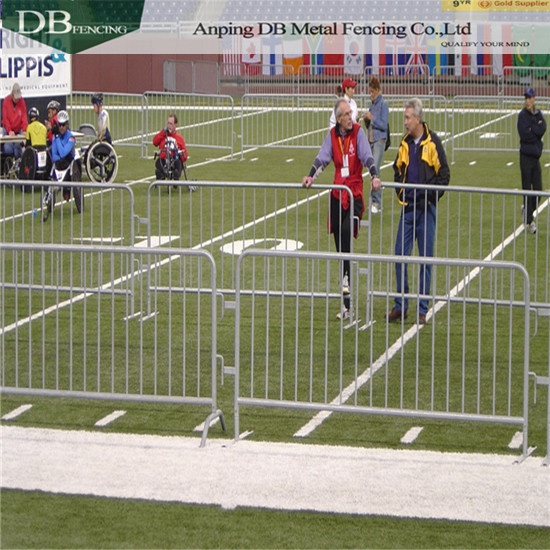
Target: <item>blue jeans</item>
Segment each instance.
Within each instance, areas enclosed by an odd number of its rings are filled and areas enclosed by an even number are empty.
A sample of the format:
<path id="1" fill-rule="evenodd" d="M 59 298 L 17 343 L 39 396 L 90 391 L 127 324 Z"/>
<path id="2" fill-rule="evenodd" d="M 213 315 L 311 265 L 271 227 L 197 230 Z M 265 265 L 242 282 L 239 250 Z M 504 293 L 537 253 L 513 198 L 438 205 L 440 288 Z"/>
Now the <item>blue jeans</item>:
<path id="1" fill-rule="evenodd" d="M 22 154 L 22 147 L 20 142 L 10 142 L 3 144 L 3 155 L 11 157 L 20 158 Z M 2 126 L 2 135 L 8 135 L 7 131 Z M 21 142 L 25 142 L 25 135 L 21 133 Z"/>
<path id="2" fill-rule="evenodd" d="M 384 140 L 378 140 L 370 144 L 374 160 L 378 175 L 380 176 L 380 172 L 383 155 L 384 154 L 386 141 Z M 371 194 L 370 194 L 372 202 L 380 206 L 382 201 L 382 193 L 381 189 L 377 191 L 371 191 Z"/>
<path id="3" fill-rule="evenodd" d="M 404 208 L 401 213 L 395 245 L 395 255 L 411 255 L 415 240 L 417 242 L 419 256 L 433 256 L 433 249 L 436 225 L 436 208 L 432 203 L 425 206 Z M 395 266 L 398 294 L 409 294 L 409 289 L 407 263 L 396 263 Z M 419 295 L 428 295 L 430 291 L 431 265 L 421 263 L 419 271 Z M 398 295 L 395 299 L 395 308 L 399 311 L 408 311 L 408 298 Z M 419 298 L 418 313 L 426 315 L 428 308 L 428 298 Z"/>

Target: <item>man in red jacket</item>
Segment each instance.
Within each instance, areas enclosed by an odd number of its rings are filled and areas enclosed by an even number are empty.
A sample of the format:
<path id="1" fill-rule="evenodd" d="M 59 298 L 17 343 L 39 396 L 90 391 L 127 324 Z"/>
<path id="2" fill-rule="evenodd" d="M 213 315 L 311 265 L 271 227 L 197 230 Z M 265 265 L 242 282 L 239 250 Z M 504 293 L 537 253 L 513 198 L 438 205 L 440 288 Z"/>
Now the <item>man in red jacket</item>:
<path id="1" fill-rule="evenodd" d="M 23 136 L 21 142 L 4 143 L 4 155 L 19 158 L 22 153 L 22 148 L 21 144 L 25 139 L 25 134 L 28 124 L 26 103 L 22 96 L 19 84 L 15 83 L 10 94 L 5 97 L 2 106 L 2 134 L 12 136 L 19 135 Z"/>
<path id="2" fill-rule="evenodd" d="M 331 191 L 329 220 L 330 230 L 334 235 L 337 252 L 347 253 L 351 252 L 351 236 L 357 237 L 359 227 L 358 220 L 362 219 L 364 208 L 363 179 L 363 167 L 367 168 L 371 178 L 370 190 L 376 191 L 380 189 L 381 184 L 369 143 L 366 136 L 358 124 L 353 122 L 351 105 L 343 98 L 337 101 L 334 109 L 336 124 L 327 135 L 315 159 L 308 175 L 302 179 L 302 185 L 309 188 L 315 179 L 330 162 L 334 163 L 335 171 L 333 184 L 350 188 L 349 193 L 336 188 Z M 350 284 L 350 261 L 345 259 L 342 263 L 341 285 L 343 297 L 343 310 L 336 315 L 341 320 L 353 318 L 351 307 Z M 351 209 L 350 193 L 353 197 L 353 213 Z"/>
<path id="3" fill-rule="evenodd" d="M 156 172 L 156 178 L 160 180 L 167 179 L 179 180 L 182 172 L 183 164 L 188 159 L 186 144 L 183 137 L 177 131 L 176 126 L 178 121 L 175 113 L 168 116 L 166 127 L 158 132 L 153 139 L 153 144 L 159 148 L 158 157 L 155 164 Z"/>

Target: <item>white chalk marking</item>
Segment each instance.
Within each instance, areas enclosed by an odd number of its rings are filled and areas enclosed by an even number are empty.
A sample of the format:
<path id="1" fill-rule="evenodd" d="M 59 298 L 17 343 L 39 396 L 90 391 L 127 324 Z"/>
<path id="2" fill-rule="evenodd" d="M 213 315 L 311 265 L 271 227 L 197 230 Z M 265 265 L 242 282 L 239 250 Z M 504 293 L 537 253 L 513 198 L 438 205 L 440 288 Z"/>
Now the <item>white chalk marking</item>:
<path id="1" fill-rule="evenodd" d="M 12 411 L 6 414 L 2 417 L 2 420 L 12 420 L 16 418 L 32 408 L 33 405 L 29 404 L 25 404 L 27 405 L 22 405 L 18 407 Z"/>
<path id="2" fill-rule="evenodd" d="M 511 449 L 518 449 L 522 446 L 523 442 L 523 433 L 519 431 L 517 431 L 512 438 L 508 446 Z"/>
<path id="3" fill-rule="evenodd" d="M 406 433 L 401 439 L 401 443 L 406 444 L 412 444 L 417 438 L 422 431 L 424 427 L 414 427 L 409 429 Z"/>
<path id="4" fill-rule="evenodd" d="M 97 427 L 104 427 L 118 419 L 126 414 L 126 411 L 122 410 L 117 410 L 119 411 L 115 411 L 96 422 L 94 426 Z"/>
<path id="5" fill-rule="evenodd" d="M 151 247 L 158 247 L 170 242 L 180 239 L 176 236 L 151 236 Z M 146 239 L 135 244 L 136 247 L 144 247 L 142 248 L 148 247 L 148 240 Z"/>

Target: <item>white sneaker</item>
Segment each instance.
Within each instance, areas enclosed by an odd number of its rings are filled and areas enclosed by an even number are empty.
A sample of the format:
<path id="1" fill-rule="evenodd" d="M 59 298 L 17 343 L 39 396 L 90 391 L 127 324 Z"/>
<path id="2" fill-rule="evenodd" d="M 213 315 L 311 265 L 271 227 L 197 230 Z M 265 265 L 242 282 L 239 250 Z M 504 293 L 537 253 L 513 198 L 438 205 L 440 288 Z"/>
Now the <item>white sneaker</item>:
<path id="1" fill-rule="evenodd" d="M 377 214 L 382 210 L 381 206 L 376 203 L 372 203 L 371 206 L 371 213 L 373 214 Z"/>
<path id="2" fill-rule="evenodd" d="M 346 274 L 343 278 L 342 285 L 342 294 L 345 295 L 349 295 L 350 293 L 349 282 L 348 277 Z"/>
<path id="3" fill-rule="evenodd" d="M 344 307 L 341 312 L 337 313 L 336 318 L 339 320 L 346 320 L 350 318 L 351 318 L 351 313 L 350 309 Z"/>
<path id="4" fill-rule="evenodd" d="M 535 222 L 533 221 L 528 225 L 528 229 L 531 234 L 535 234 L 537 230 L 537 227 Z"/>

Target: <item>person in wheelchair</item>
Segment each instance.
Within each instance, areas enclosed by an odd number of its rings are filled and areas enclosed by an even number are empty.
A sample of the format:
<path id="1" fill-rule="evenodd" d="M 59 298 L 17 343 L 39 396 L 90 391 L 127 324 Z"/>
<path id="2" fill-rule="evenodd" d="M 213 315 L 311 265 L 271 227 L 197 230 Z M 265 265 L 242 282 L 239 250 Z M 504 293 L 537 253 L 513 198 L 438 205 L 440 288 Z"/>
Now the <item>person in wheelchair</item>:
<path id="1" fill-rule="evenodd" d="M 105 141 L 112 145 L 112 140 L 109 127 L 109 116 L 107 111 L 103 107 L 103 93 L 93 93 L 91 100 L 94 111 L 97 116 L 97 139 L 100 141 Z"/>
<path id="2" fill-rule="evenodd" d="M 182 135 L 177 132 L 176 126 L 178 121 L 175 114 L 170 114 L 167 119 L 166 127 L 159 131 L 153 138 L 153 145 L 157 146 L 160 150 L 156 153 L 155 172 L 157 180 L 179 180 L 184 164 L 188 159 L 186 144 Z"/>
<path id="3" fill-rule="evenodd" d="M 26 136 L 25 147 L 31 146 L 36 149 L 41 148 L 46 148 L 47 144 L 47 128 L 39 119 L 40 114 L 38 109 L 35 106 L 28 110 L 28 117 L 29 123 L 26 132 Z"/>
<path id="4" fill-rule="evenodd" d="M 21 159 L 19 170 L 19 180 L 45 179 L 51 168 L 51 162 L 47 150 L 47 127 L 39 120 L 40 112 L 35 106 L 28 110 L 28 118 L 29 122 L 25 136 L 25 144 Z M 32 186 L 25 185 L 21 188 L 27 192 L 32 191 Z"/>
<path id="5" fill-rule="evenodd" d="M 47 113 L 48 119 L 46 120 L 47 136 L 47 141 L 49 145 L 51 145 L 55 136 L 59 133 L 59 129 L 58 114 L 60 110 L 61 106 L 59 102 L 55 100 L 51 100 L 47 106 Z"/>
<path id="6" fill-rule="evenodd" d="M 69 117 L 67 111 L 61 110 L 57 116 L 59 127 L 59 132 L 53 139 L 51 150 L 51 156 L 55 167 L 59 170 L 66 170 L 71 164 L 75 158 L 76 149 L 75 148 L 75 138 L 69 128 Z M 65 187 L 63 190 L 63 197 L 67 202 L 70 198 L 70 188 Z"/>

